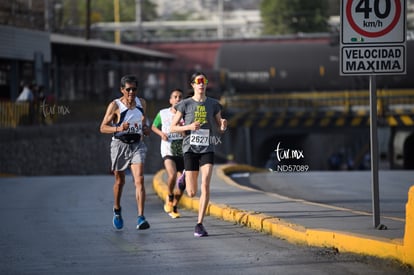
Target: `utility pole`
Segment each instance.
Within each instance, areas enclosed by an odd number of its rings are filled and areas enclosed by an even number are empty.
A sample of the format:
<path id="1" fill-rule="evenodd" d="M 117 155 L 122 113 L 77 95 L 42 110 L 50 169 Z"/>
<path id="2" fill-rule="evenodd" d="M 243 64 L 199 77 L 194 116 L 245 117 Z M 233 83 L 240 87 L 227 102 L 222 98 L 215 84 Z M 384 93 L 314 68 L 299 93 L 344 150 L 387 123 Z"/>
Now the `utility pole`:
<path id="1" fill-rule="evenodd" d="M 223 22 L 224 18 L 224 0 L 218 0 L 218 11 L 219 19 L 217 31 L 217 35 L 219 39 L 223 39 L 224 35 L 224 26 Z"/>
<path id="2" fill-rule="evenodd" d="M 114 0 L 114 22 L 118 25 L 119 25 L 120 19 L 119 2 L 119 0 Z M 121 42 L 121 38 L 120 31 L 118 28 L 116 31 L 115 29 L 114 36 L 115 44 L 120 44 Z"/>
<path id="3" fill-rule="evenodd" d="M 51 31 L 50 24 L 50 7 L 49 2 L 48 0 L 44 0 L 44 29 L 46 32 L 50 32 Z"/>
<path id="4" fill-rule="evenodd" d="M 91 23 L 90 20 L 91 6 L 91 2 L 92 1 L 88 0 L 86 2 L 86 22 L 85 35 L 85 39 L 88 40 L 90 39 L 90 27 Z"/>
<path id="5" fill-rule="evenodd" d="M 137 27 L 137 40 L 140 41 L 142 37 L 142 0 L 135 0 L 136 6 L 136 12 L 135 16 Z"/>

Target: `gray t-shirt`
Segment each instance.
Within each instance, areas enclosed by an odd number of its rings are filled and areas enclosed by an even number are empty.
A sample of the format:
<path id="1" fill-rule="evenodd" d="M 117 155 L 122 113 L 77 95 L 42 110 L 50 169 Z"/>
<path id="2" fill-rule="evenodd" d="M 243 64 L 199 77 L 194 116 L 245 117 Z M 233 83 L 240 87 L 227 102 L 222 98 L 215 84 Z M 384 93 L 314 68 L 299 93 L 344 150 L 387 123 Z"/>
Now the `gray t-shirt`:
<path id="1" fill-rule="evenodd" d="M 199 131 L 186 131 L 186 135 L 183 140 L 183 153 L 189 152 L 198 153 L 214 152 L 214 142 L 218 134 L 218 126 L 215 119 L 216 114 L 221 111 L 222 107 L 217 100 L 207 97 L 204 102 L 198 102 L 191 98 L 184 99 L 175 106 L 176 110 L 182 113 L 185 125 L 189 125 L 195 121 L 200 121 L 201 126 Z"/>

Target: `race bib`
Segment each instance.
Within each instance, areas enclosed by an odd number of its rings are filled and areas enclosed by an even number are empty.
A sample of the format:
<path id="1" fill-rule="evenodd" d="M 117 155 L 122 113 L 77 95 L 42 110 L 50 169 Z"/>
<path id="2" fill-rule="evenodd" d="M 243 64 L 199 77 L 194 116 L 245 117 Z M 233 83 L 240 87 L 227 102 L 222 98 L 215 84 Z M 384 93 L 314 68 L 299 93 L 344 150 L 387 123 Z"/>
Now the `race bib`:
<path id="1" fill-rule="evenodd" d="M 128 129 L 126 132 L 128 133 L 137 134 L 142 134 L 142 124 L 139 120 L 138 122 L 136 121 L 131 121 Z"/>
<path id="2" fill-rule="evenodd" d="M 173 140 L 178 140 L 183 139 L 183 136 L 179 133 L 169 133 L 168 135 L 168 139 L 172 141 Z"/>
<path id="3" fill-rule="evenodd" d="M 190 141 L 190 145 L 208 146 L 209 144 L 209 129 L 198 129 L 200 130 L 192 131 L 191 130 Z"/>

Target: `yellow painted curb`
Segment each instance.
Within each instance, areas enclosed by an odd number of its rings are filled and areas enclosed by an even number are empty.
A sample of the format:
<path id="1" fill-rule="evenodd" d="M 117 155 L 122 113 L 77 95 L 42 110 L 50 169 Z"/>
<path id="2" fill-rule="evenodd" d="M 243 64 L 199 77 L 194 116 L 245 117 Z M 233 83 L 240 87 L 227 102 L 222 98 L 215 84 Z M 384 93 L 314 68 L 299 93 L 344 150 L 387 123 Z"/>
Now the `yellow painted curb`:
<path id="1" fill-rule="evenodd" d="M 410 263 L 410 264 L 414 266 L 414 186 L 411 186 L 409 190 L 408 197 L 408 201 L 406 205 L 406 223 L 405 227 L 404 246 L 404 254 L 403 258 L 404 262 Z"/>
<path id="2" fill-rule="evenodd" d="M 382 258 L 394 259 L 408 265 L 414 266 L 414 185 L 409 190 L 409 198 L 406 207 L 406 224 L 404 240 L 393 240 L 342 232 L 323 229 L 308 229 L 302 226 L 285 221 L 276 217 L 270 216 L 260 213 L 242 210 L 227 205 L 210 202 L 207 208 L 206 214 L 217 217 L 230 222 L 234 222 L 288 241 L 294 243 L 314 246 L 335 248 L 342 252 L 349 252 L 374 256 Z M 257 192 L 259 191 L 246 187 L 242 187 L 225 175 L 230 173 L 241 172 L 261 172 L 266 170 L 256 168 L 246 165 L 223 165 L 217 167 L 217 175 L 227 183 L 245 189 Z M 163 179 L 164 170 L 160 170 L 154 177 L 153 182 L 153 186 L 155 191 L 161 199 L 165 199 L 167 192 L 167 187 Z M 199 198 L 190 198 L 185 194 L 180 201 L 180 206 L 191 210 L 198 211 Z"/>

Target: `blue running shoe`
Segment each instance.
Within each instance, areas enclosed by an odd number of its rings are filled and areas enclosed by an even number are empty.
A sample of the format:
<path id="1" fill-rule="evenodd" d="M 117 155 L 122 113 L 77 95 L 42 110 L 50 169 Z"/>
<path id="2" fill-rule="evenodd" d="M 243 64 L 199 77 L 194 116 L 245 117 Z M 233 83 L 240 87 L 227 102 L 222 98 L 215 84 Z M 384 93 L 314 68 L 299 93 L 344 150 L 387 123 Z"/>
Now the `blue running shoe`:
<path id="1" fill-rule="evenodd" d="M 146 220 L 144 216 L 139 216 L 137 221 L 137 225 L 136 229 L 142 230 L 147 229 L 151 226 L 150 225 Z"/>
<path id="2" fill-rule="evenodd" d="M 113 227 L 117 230 L 121 230 L 123 227 L 123 221 L 121 213 L 121 209 L 113 209 L 114 216 L 113 217 Z"/>
<path id="3" fill-rule="evenodd" d="M 181 189 L 179 190 L 184 191 L 186 187 L 185 176 L 185 170 L 183 170 L 183 172 L 181 176 L 177 179 L 177 185 L 178 189 Z"/>

